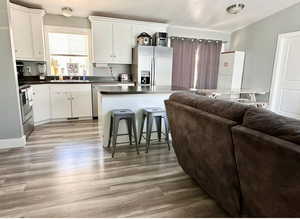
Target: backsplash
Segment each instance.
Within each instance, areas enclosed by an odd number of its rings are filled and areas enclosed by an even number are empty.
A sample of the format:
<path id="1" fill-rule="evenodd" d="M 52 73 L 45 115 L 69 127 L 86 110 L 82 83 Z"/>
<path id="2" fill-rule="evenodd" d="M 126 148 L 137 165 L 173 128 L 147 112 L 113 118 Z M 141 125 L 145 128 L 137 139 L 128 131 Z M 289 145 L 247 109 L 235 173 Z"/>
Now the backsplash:
<path id="1" fill-rule="evenodd" d="M 107 77 L 113 77 L 116 79 L 117 79 L 120 73 L 126 73 L 130 75 L 131 75 L 131 65 L 121 64 L 107 64 L 109 65 L 104 65 L 104 67 L 97 67 L 94 65 L 93 65 L 91 74 L 90 75 L 90 76 Z M 44 62 L 26 61 L 22 61 L 24 64 L 24 76 L 37 76 L 39 75 L 38 70 L 38 64 Z M 46 67 L 49 68 L 49 66 Z"/>
<path id="2" fill-rule="evenodd" d="M 131 65 L 121 64 L 109 64 L 105 67 L 99 67 L 93 66 L 93 76 L 109 77 L 113 77 L 112 76 L 117 79 L 120 73 L 124 73 L 131 74 Z"/>

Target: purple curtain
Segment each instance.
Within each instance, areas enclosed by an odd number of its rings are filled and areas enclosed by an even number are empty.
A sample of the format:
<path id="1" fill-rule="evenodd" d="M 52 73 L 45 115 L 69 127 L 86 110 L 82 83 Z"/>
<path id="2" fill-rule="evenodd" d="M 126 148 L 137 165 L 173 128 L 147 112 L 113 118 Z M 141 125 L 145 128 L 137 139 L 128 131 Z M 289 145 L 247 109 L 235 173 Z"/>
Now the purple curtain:
<path id="1" fill-rule="evenodd" d="M 196 64 L 197 66 L 197 79 L 196 88 L 201 89 L 216 89 L 217 87 L 219 63 L 220 54 L 222 46 L 222 42 L 220 41 L 211 41 L 204 40 L 200 41 L 197 41 L 197 47 L 198 59 Z"/>
<path id="2" fill-rule="evenodd" d="M 187 39 L 183 40 L 180 38 L 175 38 L 171 40 L 171 45 L 173 48 L 173 65 L 172 82 L 172 86 L 176 86 L 175 87 L 188 89 L 193 87 L 194 76 L 195 68 L 195 60 L 197 47 L 197 43 L 193 40 L 189 40 Z"/>

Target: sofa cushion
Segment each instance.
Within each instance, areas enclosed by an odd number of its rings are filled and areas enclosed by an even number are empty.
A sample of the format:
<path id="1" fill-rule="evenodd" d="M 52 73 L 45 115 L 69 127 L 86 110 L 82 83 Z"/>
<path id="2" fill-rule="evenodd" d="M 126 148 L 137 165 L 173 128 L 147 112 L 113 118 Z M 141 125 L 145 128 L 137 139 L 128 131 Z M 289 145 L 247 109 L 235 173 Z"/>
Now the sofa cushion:
<path id="1" fill-rule="evenodd" d="M 173 101 L 193 107 L 212 114 L 240 123 L 242 123 L 244 114 L 249 107 L 248 106 L 233 102 L 229 101 L 214 99 L 213 99 L 199 95 L 194 94 L 187 92 L 176 92 L 170 96 L 170 100 Z"/>
<path id="2" fill-rule="evenodd" d="M 258 108 L 251 107 L 246 111 L 243 122 L 243 126 L 262 132 L 272 136 L 280 138 L 300 145 L 300 120 L 290 118 L 279 115 L 267 110 Z"/>

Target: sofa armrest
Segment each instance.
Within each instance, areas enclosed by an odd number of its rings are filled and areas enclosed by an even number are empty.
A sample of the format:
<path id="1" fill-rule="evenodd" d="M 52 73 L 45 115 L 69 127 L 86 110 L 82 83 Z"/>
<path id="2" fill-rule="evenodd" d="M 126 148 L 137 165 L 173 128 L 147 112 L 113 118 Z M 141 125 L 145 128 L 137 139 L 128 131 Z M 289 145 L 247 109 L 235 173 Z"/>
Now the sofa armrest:
<path id="1" fill-rule="evenodd" d="M 231 130 L 232 126 L 237 125 L 236 122 L 215 115 L 190 106 L 173 101 L 167 100 L 165 103 L 170 125 L 172 137 L 172 144 L 177 157 L 180 164 L 187 174 L 197 181 L 201 188 L 207 192 L 212 197 L 232 216 L 239 216 L 240 210 L 240 203 L 239 205 L 240 193 L 239 184 L 234 153 Z"/>
<path id="2" fill-rule="evenodd" d="M 299 204 L 300 202 L 300 146 L 282 139 L 272 136 L 241 126 L 234 126 L 232 130 L 237 166 L 242 194 L 242 204 L 243 213 L 249 216 L 260 217 L 300 217 L 300 212 Z"/>

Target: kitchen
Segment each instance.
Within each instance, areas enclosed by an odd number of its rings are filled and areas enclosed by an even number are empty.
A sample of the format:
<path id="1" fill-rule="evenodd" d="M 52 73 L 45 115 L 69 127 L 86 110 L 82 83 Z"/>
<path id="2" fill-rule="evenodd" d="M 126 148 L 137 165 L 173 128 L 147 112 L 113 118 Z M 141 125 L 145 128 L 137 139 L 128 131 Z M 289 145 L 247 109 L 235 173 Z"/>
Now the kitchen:
<path id="1" fill-rule="evenodd" d="M 172 49 L 168 47 L 167 26 L 166 24 L 111 18 L 90 16 L 91 29 L 61 28 L 53 26 L 43 26 L 44 10 L 32 9 L 11 3 L 12 23 L 19 82 L 20 86 L 21 104 L 23 111 L 23 122 L 24 130 L 27 135 L 33 130 L 34 125 L 39 125 L 47 123 L 68 120 L 96 119 L 98 115 L 98 88 L 110 86 L 134 86 L 135 84 L 148 86 L 159 85 L 171 86 L 172 62 Z M 164 63 L 156 64 L 157 71 L 164 71 L 162 78 L 159 74 L 156 78 L 151 72 L 154 65 L 153 61 L 154 55 L 143 58 L 142 53 L 152 53 L 164 55 L 168 53 L 168 59 L 161 58 Z M 66 63 L 64 58 L 68 58 L 72 62 L 79 61 L 80 65 L 73 63 Z M 137 43 L 141 46 L 135 49 Z M 22 30 L 22 39 L 19 38 Z M 142 32 L 146 30 L 149 34 Z M 152 44 L 152 35 L 154 39 Z M 30 110 L 32 104 L 32 113 Z"/>
<path id="2" fill-rule="evenodd" d="M 119 0 L 108 1 L 52 0 L 0 0 L 0 158 L 0 217 L 29 218 L 163 218 L 252 216 L 256 217 L 275 216 L 299 216 L 297 189 L 295 182 L 299 182 L 298 170 L 299 122 L 281 115 L 299 115 L 299 75 L 297 69 L 300 39 L 299 27 L 300 0 L 277 0 L 270 3 L 258 0 L 229 1 L 189 0 L 141 1 Z M 262 108 L 273 109 L 278 115 Z M 276 201 L 277 209 L 271 208 Z"/>
<path id="3" fill-rule="evenodd" d="M 177 90 L 188 90 L 198 87 L 197 76 L 193 76 L 189 79 L 188 84 L 182 84 L 186 79 L 174 79 L 177 71 L 173 71 L 173 48 L 171 48 L 171 41 L 190 41 L 200 33 L 211 34 L 210 32 L 173 26 L 162 23 L 141 21 L 98 16 L 88 16 L 85 24 L 78 27 L 72 27 L 73 23 L 79 23 L 72 17 L 73 9 L 66 7 L 61 8 L 62 15 L 48 15 L 44 9 L 34 9 L 10 3 L 13 36 L 15 47 L 16 63 L 20 88 L 20 95 L 24 133 L 28 137 L 33 130 L 35 126 L 51 122 L 99 119 L 99 123 L 103 119 L 104 144 L 107 140 L 107 134 L 109 126 L 107 119 L 114 108 L 106 108 L 106 115 L 102 114 L 101 90 L 118 89 L 126 93 L 131 86 L 136 86 L 136 94 L 149 92 L 153 97 L 149 99 L 161 100 L 154 104 L 147 104 L 147 98 L 139 100 L 140 109 L 134 108 L 133 110 L 138 113 L 138 132 L 140 132 L 141 120 L 141 109 L 147 107 L 159 107 L 164 108 L 164 100 L 172 93 Z M 241 88 L 244 52 L 226 53 L 221 55 L 221 62 L 222 57 L 237 66 L 232 68 L 237 70 L 233 73 L 231 67 L 225 71 L 224 76 L 219 74 L 218 90 L 237 89 Z M 223 51 L 227 49 L 229 42 L 220 40 L 207 40 L 208 44 L 212 43 L 219 44 L 218 49 Z M 120 103 L 128 100 L 119 91 L 120 99 L 113 107 L 117 108 L 123 104 Z M 196 70 L 178 70 L 180 75 L 185 75 L 185 71 L 189 74 Z M 217 38 L 222 39 L 228 36 L 223 33 L 218 33 Z M 179 30 L 186 33 L 182 38 L 175 35 L 180 36 Z M 234 74 L 233 80 L 227 78 L 230 74 Z M 125 131 L 125 124 L 122 124 L 120 130 Z M 58 26 L 62 22 L 66 22 L 67 26 Z M 215 87 L 215 85 L 204 85 L 204 87 Z M 183 65 L 190 62 L 189 60 L 184 60 Z M 124 106 L 130 109 L 130 105 L 125 103 Z M 163 98 L 157 98 L 164 92 Z M 200 44 L 203 40 L 195 39 Z M 255 96 L 256 90 L 251 95 Z M 234 97 L 230 93 L 229 98 Z M 51 16 L 56 18 L 50 20 Z M 144 87 L 149 85 L 150 89 Z M 234 96 L 239 97 L 240 93 Z M 208 95 L 212 96 L 211 91 Z M 207 60 L 204 65 L 210 61 Z"/>

